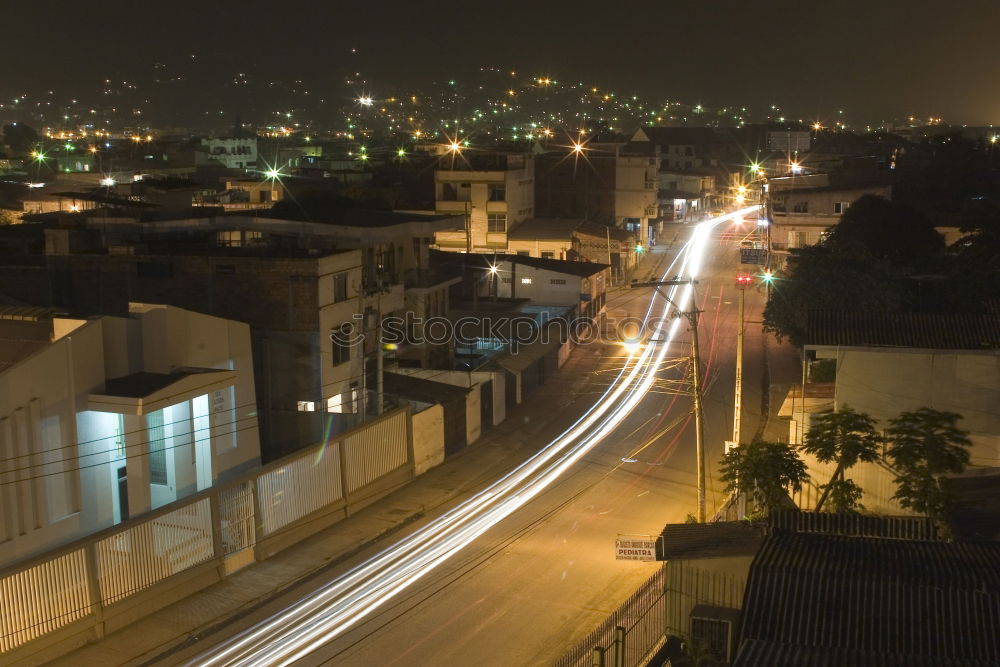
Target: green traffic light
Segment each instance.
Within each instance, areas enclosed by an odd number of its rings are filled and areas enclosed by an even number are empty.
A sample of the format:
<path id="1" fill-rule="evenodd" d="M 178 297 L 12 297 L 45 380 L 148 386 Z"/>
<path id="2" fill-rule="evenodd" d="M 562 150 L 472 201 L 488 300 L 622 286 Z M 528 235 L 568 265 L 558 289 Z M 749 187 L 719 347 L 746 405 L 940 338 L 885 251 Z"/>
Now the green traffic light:
<path id="1" fill-rule="evenodd" d="M 773 274 L 769 269 L 763 273 L 762 278 L 765 283 L 769 283 L 773 282 L 774 278 Z"/>

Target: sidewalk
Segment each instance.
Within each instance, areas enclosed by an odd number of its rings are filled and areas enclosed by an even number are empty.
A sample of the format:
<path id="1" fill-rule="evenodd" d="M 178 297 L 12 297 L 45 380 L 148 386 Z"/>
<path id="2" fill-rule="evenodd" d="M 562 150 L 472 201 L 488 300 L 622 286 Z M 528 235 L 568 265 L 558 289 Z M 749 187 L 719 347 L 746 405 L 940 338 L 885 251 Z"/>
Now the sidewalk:
<path id="1" fill-rule="evenodd" d="M 464 451 L 367 508 L 267 560 L 253 564 L 197 594 L 169 606 L 93 644 L 89 644 L 50 663 L 54 665 L 141 665 L 189 644 L 215 629 L 246 615 L 287 590 L 347 560 L 377 543 L 392 544 L 393 535 L 452 501 L 483 486 L 526 459 L 568 426 L 592 402 L 594 386 L 605 383 L 611 377 L 596 372 L 605 360 L 603 344 L 577 347 L 556 377 L 549 379 L 565 390 L 545 392 L 545 385 L 528 401 L 510 411 L 506 420 Z M 634 275 L 643 276 L 653 271 L 665 256 L 666 246 L 656 246 L 643 259 Z M 635 302 L 636 293 L 626 286 L 609 292 L 609 308 Z"/>

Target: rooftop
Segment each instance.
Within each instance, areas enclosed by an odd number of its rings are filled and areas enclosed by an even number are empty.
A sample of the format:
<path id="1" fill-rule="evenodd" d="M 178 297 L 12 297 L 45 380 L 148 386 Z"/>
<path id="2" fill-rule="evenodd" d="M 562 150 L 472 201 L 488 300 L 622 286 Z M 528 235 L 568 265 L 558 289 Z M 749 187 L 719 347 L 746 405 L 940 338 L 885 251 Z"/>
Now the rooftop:
<path id="1" fill-rule="evenodd" d="M 989 315 L 929 313 L 905 313 L 878 311 L 809 311 L 805 339 L 806 346 L 854 346 L 965 350 L 1000 349 L 1000 318 Z"/>
<path id="2" fill-rule="evenodd" d="M 656 548 L 657 560 L 669 560 L 715 558 L 738 556 L 752 556 L 757 553 L 765 537 L 766 527 L 761 524 L 744 521 L 728 522 L 667 524 L 657 539 Z"/>
<path id="3" fill-rule="evenodd" d="M 739 666 L 796 664 L 921 665 L 957 665 L 998 664 L 1000 660 L 1000 635 L 996 630 L 1000 621 L 1000 544 L 896 539 L 775 530 L 763 545 L 751 568 L 744 599 L 740 650 L 734 663 Z M 820 662 L 812 662 L 815 656 L 827 656 Z"/>

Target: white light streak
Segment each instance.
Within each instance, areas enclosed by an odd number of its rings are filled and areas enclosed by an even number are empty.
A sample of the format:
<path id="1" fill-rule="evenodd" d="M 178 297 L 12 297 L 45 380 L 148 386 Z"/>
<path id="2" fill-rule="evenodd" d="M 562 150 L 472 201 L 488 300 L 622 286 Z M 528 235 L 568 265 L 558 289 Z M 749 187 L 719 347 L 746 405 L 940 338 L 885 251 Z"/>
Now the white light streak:
<path id="1" fill-rule="evenodd" d="M 680 319 L 672 319 L 666 331 L 662 330 L 671 306 L 653 294 L 643 319 L 647 321 L 658 306 L 660 319 L 651 341 L 631 354 L 614 382 L 585 414 L 538 453 L 481 492 L 414 533 L 277 614 L 192 659 L 187 665 L 288 665 L 323 646 L 405 590 L 506 517 L 537 496 L 618 427 L 622 420 L 638 405 L 652 385 L 679 328 Z M 696 227 L 692 238 L 662 275 L 669 276 L 680 259 L 678 274 L 683 280 L 698 276 L 711 230 L 718 225 L 758 211 L 757 205 L 702 222 Z M 683 310 L 694 294 L 691 285 L 669 287 L 669 297 Z"/>

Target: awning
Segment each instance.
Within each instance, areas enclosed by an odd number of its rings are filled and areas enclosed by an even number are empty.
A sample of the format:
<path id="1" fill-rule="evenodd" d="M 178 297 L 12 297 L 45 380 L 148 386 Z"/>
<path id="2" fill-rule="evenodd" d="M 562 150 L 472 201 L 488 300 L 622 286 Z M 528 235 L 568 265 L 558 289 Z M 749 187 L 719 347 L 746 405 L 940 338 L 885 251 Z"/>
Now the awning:
<path id="1" fill-rule="evenodd" d="M 196 368 L 184 368 L 168 374 L 140 372 L 106 381 L 104 393 L 91 393 L 88 398 L 88 410 L 142 416 L 175 404 L 234 385 L 236 378 L 236 371 Z"/>

